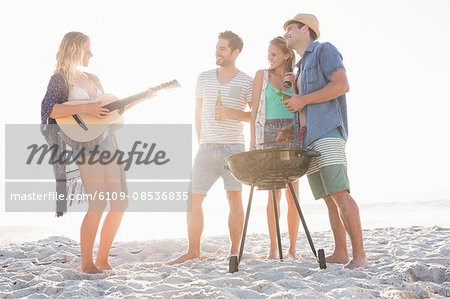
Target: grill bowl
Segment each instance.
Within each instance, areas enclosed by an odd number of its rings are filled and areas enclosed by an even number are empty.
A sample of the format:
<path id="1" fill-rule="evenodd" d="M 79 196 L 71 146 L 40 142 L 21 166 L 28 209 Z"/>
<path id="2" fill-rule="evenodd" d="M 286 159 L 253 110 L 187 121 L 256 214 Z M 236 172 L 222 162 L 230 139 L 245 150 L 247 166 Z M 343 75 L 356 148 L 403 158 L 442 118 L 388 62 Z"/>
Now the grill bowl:
<path id="1" fill-rule="evenodd" d="M 244 152 L 232 155 L 226 158 L 227 167 L 235 178 L 242 183 L 248 185 L 254 185 L 263 190 L 276 189 L 280 189 L 285 187 L 287 181 L 294 181 L 305 174 L 307 171 L 312 157 L 320 156 L 319 152 L 312 150 L 300 148 L 273 148 Z"/>

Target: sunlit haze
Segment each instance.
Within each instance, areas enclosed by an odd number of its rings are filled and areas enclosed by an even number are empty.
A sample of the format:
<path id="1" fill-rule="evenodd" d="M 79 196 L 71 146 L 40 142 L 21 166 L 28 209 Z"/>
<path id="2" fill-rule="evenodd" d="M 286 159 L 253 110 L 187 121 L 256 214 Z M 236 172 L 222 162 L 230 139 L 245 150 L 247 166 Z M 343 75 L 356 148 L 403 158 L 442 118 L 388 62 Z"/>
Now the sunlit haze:
<path id="1" fill-rule="evenodd" d="M 257 69 L 268 68 L 267 55 L 268 41 L 284 32 L 282 26 L 286 20 L 301 12 L 313 13 L 319 18 L 321 34 L 319 41 L 333 43 L 342 53 L 350 85 L 348 96 L 349 136 L 347 147 L 351 193 L 360 205 L 363 227 L 377 227 L 377 215 L 364 212 L 364 207 L 382 202 L 387 204 L 376 211 L 397 217 L 407 225 L 450 225 L 439 217 L 450 212 L 450 178 L 449 129 L 450 93 L 448 87 L 450 63 L 450 41 L 448 37 L 450 1 L 345 1 L 151 1 L 0 1 L 0 17 L 2 70 L 0 74 L 2 85 L 2 124 L 40 124 L 40 105 L 56 62 L 55 55 L 64 33 L 71 31 L 81 31 L 90 37 L 93 56 L 86 70 L 98 76 L 107 92 L 122 98 L 176 78 L 182 87 L 159 95 L 129 110 L 125 115 L 125 124 L 194 123 L 195 85 L 199 73 L 216 67 L 214 55 L 218 32 L 232 30 L 244 39 L 244 48 L 237 60 L 237 67 L 253 77 Z M 130 213 L 126 214 L 117 240 L 145 239 L 186 236 L 185 213 Z M 29 226 L 61 228 L 57 233 L 62 234 L 70 230 L 75 239 L 84 214 L 72 212 L 58 220 L 51 214 L 4 213 L 4 170 L 1 175 L 0 226 Z M 205 200 L 205 235 L 227 234 L 227 205 L 222 181 L 218 181 Z M 329 229 L 325 203 L 313 199 L 305 177 L 300 182 L 300 200 L 306 207 L 306 216 L 320 230 Z M 436 211 L 437 221 L 431 214 L 415 219 L 401 212 L 408 202 L 432 202 L 436 200 L 448 200 L 447 211 Z M 254 215 L 248 232 L 266 232 L 265 215 L 266 192 L 258 191 L 256 195 Z M 4 143 L 0 146 L 1 164 L 4 169 Z M 243 198 L 246 205 L 249 188 L 244 187 Z M 249 125 L 244 127 L 248 149 Z M 193 155 L 198 148 L 193 134 Z"/>

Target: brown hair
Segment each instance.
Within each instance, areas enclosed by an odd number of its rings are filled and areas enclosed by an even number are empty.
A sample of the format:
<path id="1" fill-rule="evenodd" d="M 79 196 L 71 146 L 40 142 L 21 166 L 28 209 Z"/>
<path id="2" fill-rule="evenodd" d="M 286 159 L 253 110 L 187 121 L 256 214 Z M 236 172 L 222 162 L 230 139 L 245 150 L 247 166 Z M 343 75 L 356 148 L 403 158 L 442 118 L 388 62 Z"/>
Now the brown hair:
<path id="1" fill-rule="evenodd" d="M 280 48 L 281 49 L 283 54 L 289 54 L 289 58 L 285 61 L 285 67 L 287 67 L 287 64 L 290 63 L 290 59 L 291 60 L 293 65 L 295 65 L 295 55 L 293 50 L 288 48 L 287 45 L 286 41 L 283 37 L 279 36 L 276 37 L 270 41 L 270 45 L 271 44 Z"/>
<path id="2" fill-rule="evenodd" d="M 225 32 L 221 32 L 218 36 L 219 39 L 223 39 L 228 40 L 230 48 L 231 48 L 232 52 L 237 49 L 241 52 L 243 48 L 243 40 L 236 34 L 231 31 L 223 31 Z"/>
<path id="3" fill-rule="evenodd" d="M 317 38 L 317 35 L 308 25 L 308 29 L 310 37 L 314 42 Z M 290 23 L 294 23 L 298 24 L 298 27 L 299 29 L 303 27 L 304 25 L 305 27 L 305 24 L 297 21 L 292 22 Z"/>

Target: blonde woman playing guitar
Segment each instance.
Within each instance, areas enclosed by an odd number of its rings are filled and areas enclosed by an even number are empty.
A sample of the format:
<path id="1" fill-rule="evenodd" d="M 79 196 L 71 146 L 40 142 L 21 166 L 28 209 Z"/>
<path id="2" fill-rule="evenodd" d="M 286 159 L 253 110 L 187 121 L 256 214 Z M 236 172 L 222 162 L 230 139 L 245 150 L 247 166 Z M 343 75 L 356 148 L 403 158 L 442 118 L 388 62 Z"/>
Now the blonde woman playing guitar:
<path id="1" fill-rule="evenodd" d="M 78 71 L 76 67 L 81 66 L 87 67 L 92 56 L 89 37 L 79 32 L 69 32 L 64 37 L 60 45 L 57 55 L 57 64 L 55 72 L 50 81 L 45 98 L 42 103 L 41 117 L 42 121 L 41 127 L 44 132 L 48 124 L 56 124 L 55 119 L 87 114 L 97 119 L 104 119 L 108 117 L 109 109 L 105 108 L 101 101 L 86 102 L 82 104 L 71 105 L 63 104 L 75 100 L 91 100 L 103 94 L 103 89 L 100 82 L 96 76 Z M 93 257 L 93 247 L 96 235 L 103 212 L 107 205 L 107 201 L 96 198 L 89 200 L 89 207 L 81 226 L 80 235 L 81 257 L 81 270 L 86 273 L 100 273 L 104 270 L 111 270 L 108 260 L 109 252 L 113 241 L 118 230 L 125 210 L 128 204 L 127 200 L 110 200 L 110 210 L 107 214 L 102 227 L 97 257 L 94 264 Z M 127 192 L 125 178 L 123 170 L 117 163 L 102 165 L 98 163 L 90 164 L 86 162 L 78 166 L 83 184 L 86 193 L 93 195 L 102 192 L 116 193 Z M 99 145 L 99 150 L 114 150 L 116 147 L 114 135 L 110 133 Z M 151 97 L 155 94 L 150 88 L 142 99 Z M 66 211 L 59 211 L 58 217 Z M 74 148 L 74 154 L 79 153 Z M 86 150 L 83 154 L 89 154 Z"/>

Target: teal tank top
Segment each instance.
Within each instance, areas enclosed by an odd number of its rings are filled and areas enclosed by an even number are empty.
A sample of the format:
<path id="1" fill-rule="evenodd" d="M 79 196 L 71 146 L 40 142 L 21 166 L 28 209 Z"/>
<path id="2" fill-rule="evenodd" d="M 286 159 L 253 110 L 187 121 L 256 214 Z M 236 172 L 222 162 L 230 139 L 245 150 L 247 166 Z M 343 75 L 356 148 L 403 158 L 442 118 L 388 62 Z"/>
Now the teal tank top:
<path id="1" fill-rule="evenodd" d="M 276 94 L 272 85 L 268 82 L 267 87 L 265 92 L 266 104 L 266 119 L 292 119 L 294 115 L 287 110 L 281 102 L 281 101 L 280 97 Z M 292 89 L 290 89 L 285 93 L 292 93 Z"/>

